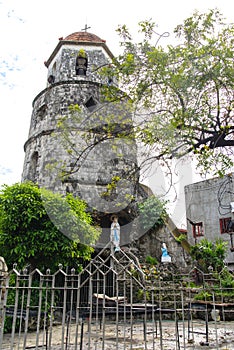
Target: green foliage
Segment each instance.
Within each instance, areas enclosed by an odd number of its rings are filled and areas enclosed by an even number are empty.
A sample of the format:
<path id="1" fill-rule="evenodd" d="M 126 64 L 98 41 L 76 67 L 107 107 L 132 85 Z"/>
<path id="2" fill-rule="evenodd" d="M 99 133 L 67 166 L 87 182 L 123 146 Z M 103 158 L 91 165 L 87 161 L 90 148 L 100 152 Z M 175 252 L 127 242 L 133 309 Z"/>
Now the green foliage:
<path id="1" fill-rule="evenodd" d="M 187 235 L 185 234 L 181 234 L 177 237 L 175 237 L 176 241 L 179 243 L 180 243 L 185 240 L 187 240 Z"/>
<path id="2" fill-rule="evenodd" d="M 147 264 L 154 265 L 158 264 L 157 258 L 150 256 L 146 256 L 146 259 L 145 260 Z"/>
<path id="3" fill-rule="evenodd" d="M 231 289 L 233 290 L 232 293 L 234 294 L 234 277 L 233 273 L 232 273 L 225 268 L 224 268 L 219 275 L 216 272 L 215 276 L 218 280 L 219 277 L 220 281 L 220 284 L 222 288 L 227 289 Z"/>
<path id="4" fill-rule="evenodd" d="M 91 225 L 92 220 L 90 216 L 86 211 L 86 204 L 78 198 L 73 198 L 70 194 L 65 198 L 44 189 L 40 189 L 37 185 L 29 182 L 10 186 L 5 185 L 0 192 L 0 255 L 4 256 L 9 269 L 13 263 L 17 262 L 20 268 L 28 264 L 33 268 L 37 267 L 40 269 L 49 268 L 56 271 L 59 263 L 65 266 L 77 267 L 80 259 L 89 259 L 93 249 L 79 241 L 75 235 L 74 224 L 86 235 L 90 235 L 91 240 L 97 238 L 98 233 Z M 65 227 L 70 232 L 67 236 L 63 234 Z M 68 238 L 74 238 L 74 240 Z"/>
<path id="5" fill-rule="evenodd" d="M 115 192 L 118 182 L 122 179 L 118 176 L 114 176 L 111 178 L 111 182 L 107 184 L 106 189 L 106 191 L 102 192 L 101 196 L 104 197 L 104 198 L 109 196 L 110 197 L 114 192 L 115 194 Z"/>
<path id="6" fill-rule="evenodd" d="M 153 196 L 149 196 L 144 202 L 138 204 L 140 214 L 141 224 L 144 229 L 157 228 L 164 224 L 164 219 L 166 216 L 166 202 L 161 200 L 157 197 Z"/>
<path id="7" fill-rule="evenodd" d="M 81 57 L 86 58 L 87 57 L 86 53 L 84 49 L 80 49 L 78 52 L 78 57 Z"/>
<path id="8" fill-rule="evenodd" d="M 202 239 L 200 242 L 191 247 L 190 251 L 192 258 L 198 262 L 200 268 L 205 272 L 209 272 L 209 266 L 213 267 L 214 272 L 215 271 L 221 271 L 224 266 L 224 260 L 226 256 L 227 252 L 227 242 L 226 242 L 221 239 L 217 239 L 216 241 L 212 242 L 206 239 Z"/>
<path id="9" fill-rule="evenodd" d="M 194 300 L 199 300 L 212 301 L 213 294 L 210 292 L 206 290 L 203 290 L 194 296 Z"/>
<path id="10" fill-rule="evenodd" d="M 203 14 L 196 12 L 175 28 L 174 32 L 177 37 L 176 45 L 160 46 L 160 41 L 168 37 L 168 33 L 156 34 L 155 25 L 152 21 L 139 22 L 139 31 L 143 37 L 140 42 L 135 43 L 126 25 L 119 27 L 117 31 L 120 36 L 123 53 L 118 57 L 114 59 L 111 69 L 112 76 L 119 80 L 133 102 L 137 116 L 136 120 L 141 120 L 136 125 L 134 130 L 136 139 L 153 148 L 149 158 L 161 159 L 165 161 L 172 158 L 178 158 L 188 154 L 195 156 L 202 171 L 222 175 L 233 167 L 234 163 L 230 147 L 234 146 L 232 135 L 234 130 L 233 119 L 233 111 L 234 107 L 233 96 L 234 83 L 233 79 L 234 69 L 233 65 L 234 53 L 233 49 L 234 39 L 234 24 L 225 24 L 221 13 L 217 10 L 211 10 Z M 121 94 L 113 87 L 109 87 L 104 93 L 112 99 L 121 99 L 126 93 Z M 139 119 L 144 109 L 144 120 Z"/>
<path id="11" fill-rule="evenodd" d="M 225 302 L 223 301 L 229 302 L 233 300 L 234 294 L 234 277 L 232 272 L 228 271 L 229 270 L 225 267 L 219 272 L 215 271 L 210 274 L 211 280 L 204 283 L 203 287 L 194 297 L 195 300 L 203 300 L 210 301 L 214 299 L 214 297 L 216 301 Z M 195 284 L 193 287 L 197 287 Z"/>
<path id="12" fill-rule="evenodd" d="M 139 289 L 137 293 L 137 297 L 138 301 L 142 302 L 151 301 L 151 296 L 150 292 L 143 289 Z"/>

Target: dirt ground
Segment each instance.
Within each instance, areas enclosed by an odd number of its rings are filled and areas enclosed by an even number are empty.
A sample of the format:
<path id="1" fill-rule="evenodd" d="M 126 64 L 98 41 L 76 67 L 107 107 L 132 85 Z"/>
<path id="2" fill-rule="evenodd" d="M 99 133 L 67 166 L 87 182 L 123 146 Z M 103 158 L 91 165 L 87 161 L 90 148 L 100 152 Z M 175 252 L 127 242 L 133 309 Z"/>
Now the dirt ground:
<path id="1" fill-rule="evenodd" d="M 160 337 L 160 329 L 151 323 L 147 323 L 147 327 L 141 322 L 135 324 L 131 327 L 125 324 L 106 323 L 105 328 L 100 329 L 101 326 L 92 324 L 89 330 L 87 324 L 84 324 L 82 342 L 80 335 L 81 329 L 81 325 L 70 324 L 69 327 L 54 326 L 50 334 L 48 331 L 48 336 L 46 341 L 46 333 L 41 331 L 37 337 L 36 332 L 28 333 L 26 340 L 23 333 L 20 337 L 15 334 L 14 345 L 11 349 L 11 335 L 4 335 L 2 350 L 15 349 L 20 350 L 33 349 L 52 350 L 99 350 L 103 349 L 108 350 L 156 350 L 193 349 L 197 350 L 202 349 L 208 349 L 213 350 L 217 349 L 228 350 L 234 350 L 234 322 L 209 322 L 208 327 L 208 340 L 209 344 L 206 343 L 205 327 L 205 323 L 201 321 L 193 325 L 193 329 L 194 333 L 190 333 L 190 338 L 188 334 L 187 324 L 180 321 L 178 325 L 178 336 L 176 341 L 175 321 L 163 321 L 161 331 L 162 337 Z M 77 331 L 79 335 L 76 340 Z M 35 346 L 38 340 L 38 347 Z"/>

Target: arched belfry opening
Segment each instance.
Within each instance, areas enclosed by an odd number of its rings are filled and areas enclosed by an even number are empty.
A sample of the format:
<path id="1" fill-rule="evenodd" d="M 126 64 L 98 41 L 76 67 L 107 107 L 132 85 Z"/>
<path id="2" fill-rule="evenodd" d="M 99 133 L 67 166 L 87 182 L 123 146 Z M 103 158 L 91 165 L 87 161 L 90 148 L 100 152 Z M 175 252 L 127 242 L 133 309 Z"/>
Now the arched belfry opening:
<path id="1" fill-rule="evenodd" d="M 77 55 L 76 62 L 75 71 L 76 69 L 76 75 L 85 76 L 86 76 L 86 73 L 88 65 L 88 60 L 87 55 L 85 51 L 86 50 L 80 49 Z"/>

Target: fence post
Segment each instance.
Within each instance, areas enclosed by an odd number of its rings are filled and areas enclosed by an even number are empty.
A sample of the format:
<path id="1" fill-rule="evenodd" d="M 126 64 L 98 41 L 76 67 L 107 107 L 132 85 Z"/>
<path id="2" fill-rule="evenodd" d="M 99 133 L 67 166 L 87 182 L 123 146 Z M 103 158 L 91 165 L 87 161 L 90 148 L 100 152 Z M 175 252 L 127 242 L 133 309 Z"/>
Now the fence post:
<path id="1" fill-rule="evenodd" d="M 5 317 L 4 316 L 5 312 L 4 308 L 6 299 L 6 280 L 8 273 L 8 268 L 4 258 L 2 257 L 0 257 L 0 349 L 2 349 L 2 343 L 4 328 L 4 321 Z"/>

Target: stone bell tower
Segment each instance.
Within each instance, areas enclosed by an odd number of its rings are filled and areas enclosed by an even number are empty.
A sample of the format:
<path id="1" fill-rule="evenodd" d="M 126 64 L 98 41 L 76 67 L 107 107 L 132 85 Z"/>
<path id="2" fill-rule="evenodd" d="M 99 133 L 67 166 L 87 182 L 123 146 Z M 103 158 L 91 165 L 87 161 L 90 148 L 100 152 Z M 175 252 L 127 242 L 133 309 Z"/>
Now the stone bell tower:
<path id="1" fill-rule="evenodd" d="M 87 202 L 90 208 L 96 212 L 103 227 L 110 227 L 110 216 L 114 213 L 118 215 L 120 224 L 124 224 L 131 221 L 130 197 L 135 195 L 136 187 L 138 183 L 137 164 L 137 152 L 135 142 L 124 137 L 124 132 L 129 132 L 132 126 L 132 118 L 127 101 L 119 103 L 106 101 L 102 94 L 102 87 L 117 86 L 112 79 L 100 74 L 100 69 L 111 64 L 113 55 L 107 46 L 105 41 L 93 34 L 84 31 L 71 34 L 64 38 L 60 38 L 56 47 L 45 64 L 48 69 L 46 88 L 37 95 L 33 102 L 33 108 L 28 138 L 24 146 L 25 158 L 22 177 L 22 181 L 32 180 L 41 186 L 62 194 L 69 192 L 79 196 Z M 79 105 L 79 116 L 75 118 L 70 106 Z M 61 121 L 65 119 L 70 130 L 61 128 Z M 88 148 L 91 139 L 95 147 Z M 126 176 L 132 173 L 132 177 Z"/>

